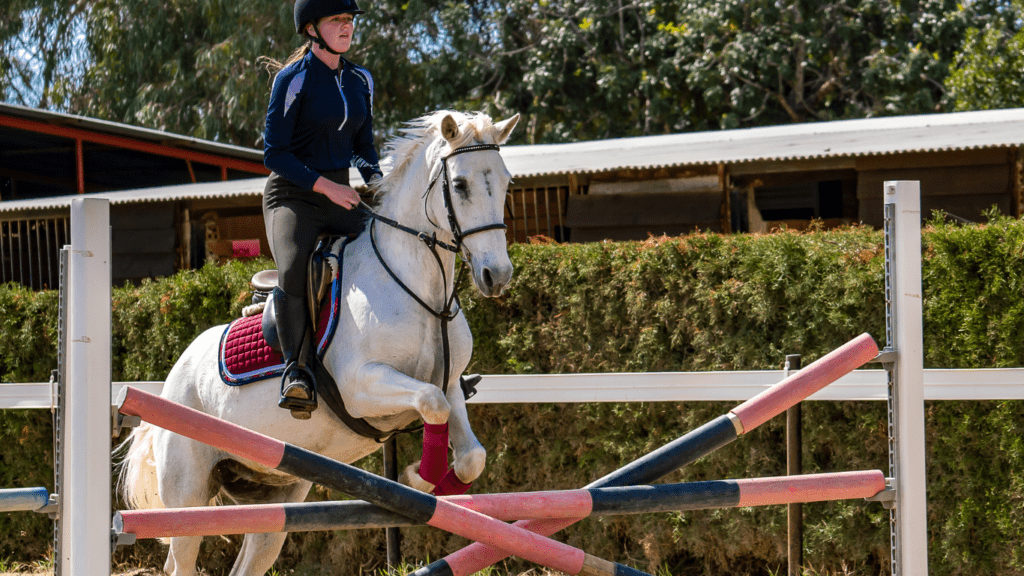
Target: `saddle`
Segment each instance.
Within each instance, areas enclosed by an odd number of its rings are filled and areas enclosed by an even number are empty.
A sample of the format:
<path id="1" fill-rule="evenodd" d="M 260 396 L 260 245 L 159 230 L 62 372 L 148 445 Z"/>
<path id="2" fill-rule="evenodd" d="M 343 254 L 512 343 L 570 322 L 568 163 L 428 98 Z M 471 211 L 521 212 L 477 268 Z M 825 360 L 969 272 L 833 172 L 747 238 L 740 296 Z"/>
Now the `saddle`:
<path id="1" fill-rule="evenodd" d="M 309 312 L 315 332 L 315 352 L 307 359 L 307 365 L 314 375 L 317 394 L 340 420 L 359 435 L 382 442 L 393 435 L 407 430 L 382 431 L 363 419 L 352 416 L 346 409 L 336 382 L 324 365 L 322 360 L 337 328 L 339 310 L 342 304 L 340 290 L 343 257 L 348 237 L 324 235 L 320 237 L 309 259 L 308 268 Z M 253 290 L 252 304 L 243 310 L 243 317 L 231 323 L 222 337 L 219 352 L 220 377 L 228 385 L 237 386 L 283 374 L 284 365 L 277 333 L 277 320 L 273 312 L 274 307 L 267 305 L 277 284 L 277 270 L 265 270 L 255 273 L 250 282 Z M 473 374 L 460 377 L 460 385 L 467 399 L 474 395 L 481 376 Z"/>
<path id="2" fill-rule="evenodd" d="M 307 269 L 307 299 L 310 321 L 316 328 L 324 305 L 329 303 L 327 296 L 335 279 L 340 276 L 342 254 L 348 237 L 336 235 L 320 235 L 315 247 L 308 260 Z M 243 315 L 250 315 L 263 311 L 262 327 L 263 335 L 269 345 L 275 350 L 281 352 L 277 334 L 276 319 L 272 307 L 265 305 L 269 300 L 273 290 L 278 284 L 278 271 L 274 269 L 257 272 L 250 281 L 253 291 L 252 306 L 246 308 Z"/>
<path id="3" fill-rule="evenodd" d="M 342 236 L 321 236 L 309 260 L 309 311 L 315 331 L 315 351 L 305 360 L 315 379 L 317 394 L 350 429 L 363 436 L 383 442 L 395 432 L 379 430 L 364 419 L 352 416 L 347 410 L 336 383 L 322 361 L 338 323 L 338 313 L 341 306 L 340 283 L 341 263 L 347 238 Z M 237 386 L 283 374 L 284 369 L 273 306 L 267 305 L 277 284 L 277 270 L 264 270 L 255 274 L 251 280 L 253 291 L 252 304 L 243 311 L 243 317 L 231 323 L 222 337 L 219 353 L 220 378 L 228 385 Z"/>

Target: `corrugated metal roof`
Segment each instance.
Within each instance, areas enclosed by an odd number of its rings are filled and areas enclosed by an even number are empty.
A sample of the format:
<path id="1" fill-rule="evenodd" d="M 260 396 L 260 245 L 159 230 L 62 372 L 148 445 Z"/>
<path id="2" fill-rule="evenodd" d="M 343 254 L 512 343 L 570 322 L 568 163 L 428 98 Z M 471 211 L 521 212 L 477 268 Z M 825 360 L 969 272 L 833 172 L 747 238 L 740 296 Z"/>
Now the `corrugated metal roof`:
<path id="1" fill-rule="evenodd" d="M 577 173 L 597 173 L 631 168 L 644 169 L 769 161 L 864 156 L 924 151 L 961 150 L 1024 145 L 1024 108 L 1016 109 L 850 120 L 731 130 L 605 140 L 579 143 L 504 147 L 502 154 L 513 176 L 530 177 Z"/>
<path id="2" fill-rule="evenodd" d="M 1024 145 L 1024 108 L 1017 109 L 851 120 L 731 130 L 604 140 L 578 143 L 503 147 L 502 155 L 513 176 L 519 178 L 579 173 L 598 173 L 630 168 L 642 169 L 836 157 L 854 157 L 925 151 L 961 150 Z M 193 184 L 95 194 L 89 196 L 108 198 L 113 204 L 261 195 L 266 178 Z M 81 196 L 74 195 L 39 199 L 0 202 L 0 213 L 69 207 L 72 199 Z M 362 185 L 358 170 L 352 169 L 349 176 L 353 185 Z"/>
<path id="3" fill-rule="evenodd" d="M 0 203 L 0 213 L 11 212 L 69 208 L 73 199 L 85 197 L 108 199 L 112 205 L 134 203 L 250 196 L 256 197 L 262 196 L 267 177 L 159 187 L 103 193 L 92 193 L 85 195 L 71 195 L 34 199 L 6 201 Z"/>
<path id="4" fill-rule="evenodd" d="M 65 113 L 0 103 L 0 114 L 50 124 L 56 126 L 66 126 L 106 134 L 136 139 L 148 142 L 220 155 L 253 162 L 262 163 L 263 157 L 262 150 L 219 143 L 162 131 L 144 128 Z"/>
<path id="5" fill-rule="evenodd" d="M 92 193 L 85 195 L 91 198 L 104 198 L 109 200 L 112 205 L 134 203 L 176 201 L 236 197 L 262 197 L 267 177 L 168 186 L 100 193 Z M 70 195 L 33 199 L 5 201 L 0 203 L 0 213 L 41 211 L 45 210 L 69 208 L 73 199 L 85 197 L 82 195 Z M 364 183 L 357 169 L 350 170 L 350 183 L 356 187 L 363 186 Z"/>

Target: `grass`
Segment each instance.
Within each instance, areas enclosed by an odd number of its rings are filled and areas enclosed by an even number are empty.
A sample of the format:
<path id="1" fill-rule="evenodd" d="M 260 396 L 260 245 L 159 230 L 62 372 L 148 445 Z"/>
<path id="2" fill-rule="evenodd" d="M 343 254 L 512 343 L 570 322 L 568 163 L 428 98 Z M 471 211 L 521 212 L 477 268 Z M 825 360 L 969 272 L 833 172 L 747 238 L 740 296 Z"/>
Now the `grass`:
<path id="1" fill-rule="evenodd" d="M 0 574 L 5 573 L 19 572 L 23 569 L 24 565 L 18 562 L 11 561 L 10 558 L 0 558 Z"/>

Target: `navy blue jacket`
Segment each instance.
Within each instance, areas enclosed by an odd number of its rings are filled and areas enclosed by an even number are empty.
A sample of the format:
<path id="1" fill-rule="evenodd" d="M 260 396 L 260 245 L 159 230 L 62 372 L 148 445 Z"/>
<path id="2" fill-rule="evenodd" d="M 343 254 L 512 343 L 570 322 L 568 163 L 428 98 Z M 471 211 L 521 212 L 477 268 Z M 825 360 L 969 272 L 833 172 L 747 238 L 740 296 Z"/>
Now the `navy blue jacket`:
<path id="1" fill-rule="evenodd" d="M 365 182 L 381 173 L 378 156 L 373 142 L 372 115 L 373 79 L 369 71 L 342 58 L 339 62 L 340 74 L 310 52 L 302 59 L 282 69 L 275 78 L 266 119 L 264 164 L 269 169 L 297 185 L 310 190 L 322 173 L 357 167 Z"/>

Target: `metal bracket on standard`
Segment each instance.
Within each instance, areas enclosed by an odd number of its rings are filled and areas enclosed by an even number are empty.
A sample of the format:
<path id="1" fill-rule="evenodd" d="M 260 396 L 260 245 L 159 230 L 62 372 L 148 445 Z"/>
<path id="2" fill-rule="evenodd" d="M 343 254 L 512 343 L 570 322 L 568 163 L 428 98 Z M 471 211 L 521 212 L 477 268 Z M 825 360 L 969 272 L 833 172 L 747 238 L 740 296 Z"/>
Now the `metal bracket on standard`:
<path id="1" fill-rule="evenodd" d="M 47 504 L 40 508 L 35 510 L 36 513 L 47 514 L 51 519 L 56 520 L 59 514 L 59 494 L 50 494 L 49 499 Z"/>
<path id="2" fill-rule="evenodd" d="M 873 496 L 865 498 L 866 501 L 882 502 L 884 508 L 890 510 L 894 509 L 896 504 L 896 488 L 893 487 L 894 482 L 894 478 L 890 477 L 886 477 L 886 488 L 879 492 Z"/>
<path id="3" fill-rule="evenodd" d="M 118 546 L 124 546 L 136 544 L 136 535 L 133 533 L 128 533 L 118 532 L 112 529 L 111 532 L 111 555 L 115 552 Z"/>
<path id="4" fill-rule="evenodd" d="M 121 414 L 117 405 L 111 406 L 112 438 L 118 438 L 124 428 L 133 428 L 141 425 L 141 418 L 138 416 Z"/>
<path id="5" fill-rule="evenodd" d="M 869 361 L 871 363 L 881 363 L 884 369 L 891 372 L 894 368 L 898 357 L 898 353 L 890 347 L 886 347 L 874 358 Z"/>

